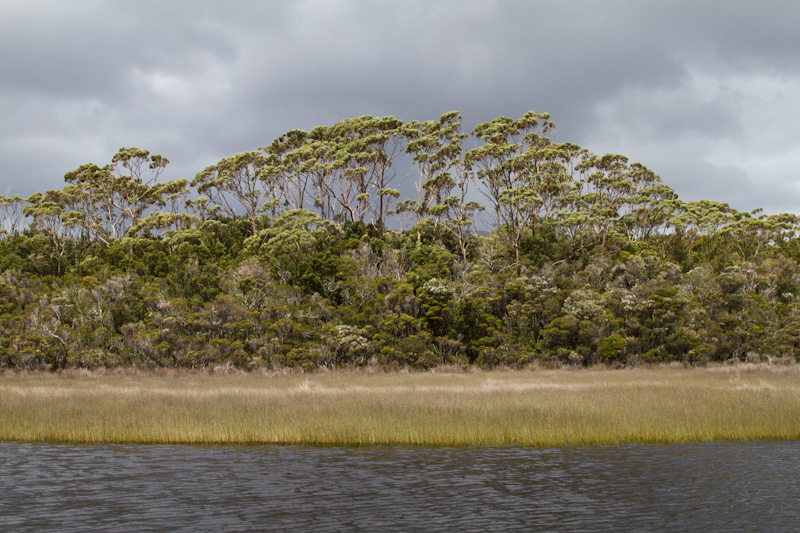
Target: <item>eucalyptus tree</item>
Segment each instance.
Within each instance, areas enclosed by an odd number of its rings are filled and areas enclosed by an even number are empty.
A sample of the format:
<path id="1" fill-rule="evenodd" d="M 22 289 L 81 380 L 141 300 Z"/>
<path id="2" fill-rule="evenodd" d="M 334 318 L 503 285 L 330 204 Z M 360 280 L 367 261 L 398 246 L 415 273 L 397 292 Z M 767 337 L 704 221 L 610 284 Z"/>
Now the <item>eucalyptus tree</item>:
<path id="1" fill-rule="evenodd" d="M 261 170 L 261 180 L 270 183 L 274 183 L 280 192 L 284 203 L 290 210 L 306 208 L 308 188 L 312 173 L 309 172 L 307 144 L 309 140 L 309 134 L 303 130 L 293 129 L 277 138 L 270 144 L 258 148 L 266 154 L 266 164 Z"/>
<path id="2" fill-rule="evenodd" d="M 112 157 L 112 163 L 103 167 L 90 163 L 66 174 L 64 179 L 69 185 L 65 187 L 64 217 L 67 224 L 80 227 L 86 237 L 110 247 L 113 241 L 124 237 L 132 226 L 136 226 L 143 215 L 151 206 L 160 201 L 163 195 L 172 188 L 157 184 L 158 180 L 169 161 L 160 155 L 150 155 L 149 151 L 133 147 L 122 148 Z"/>
<path id="3" fill-rule="evenodd" d="M 436 218 L 436 226 L 440 224 L 442 216 L 452 206 L 445 203 L 456 183 L 452 171 L 462 171 L 458 177 L 462 180 L 465 176 L 461 162 L 463 141 L 466 136 L 460 129 L 461 116 L 456 110 L 444 114 L 437 120 L 410 123 L 404 133 L 409 140 L 406 151 L 410 155 L 420 174 L 415 184 L 417 192 L 417 200 L 407 200 L 398 205 L 398 212 L 406 211 L 412 214 L 416 220 L 418 242 L 421 237 L 420 222 L 430 215 Z"/>
<path id="4" fill-rule="evenodd" d="M 537 220 L 549 225 L 557 221 L 559 214 L 568 203 L 568 197 L 578 184 L 575 175 L 577 167 L 587 156 L 588 152 L 576 144 L 566 142 L 562 143 L 544 143 L 540 148 L 530 151 L 535 171 L 531 176 L 536 192 L 537 203 L 532 206 L 537 212 Z"/>
<path id="5" fill-rule="evenodd" d="M 313 189 L 314 196 L 313 201 L 319 216 L 324 220 L 334 221 L 337 217 L 336 203 L 333 194 L 335 186 L 334 181 L 335 142 L 331 128 L 327 126 L 317 126 L 308 133 L 305 143 L 295 149 L 293 156 L 297 161 L 298 172 L 308 179 Z"/>
<path id="6" fill-rule="evenodd" d="M 400 134 L 403 122 L 393 117 L 374 117 L 366 115 L 338 121 L 330 130 L 332 144 L 329 149 L 333 152 L 333 163 L 328 167 L 335 180 L 335 185 L 331 191 L 339 207 L 340 218 L 349 222 L 364 222 L 368 215 L 370 222 L 382 228 L 390 199 L 399 196 L 399 192 L 388 187 L 393 175 L 389 175 L 389 170 L 394 159 L 401 153 L 406 141 Z"/>
<path id="7" fill-rule="evenodd" d="M 64 188 L 58 204 L 62 212 L 61 217 L 67 225 L 79 227 L 85 239 L 95 242 L 100 242 L 109 247 L 112 240 L 120 235 L 122 229 L 121 220 L 116 217 L 117 211 L 113 202 L 113 178 L 108 166 L 102 168 L 95 164 L 90 163 L 83 165 L 77 169 L 66 174 L 65 181 L 70 184 Z"/>
<path id="8" fill-rule="evenodd" d="M 187 200 L 190 192 L 187 179 L 180 179 L 157 185 L 154 191 L 154 206 L 159 209 L 148 213 L 141 217 L 136 224 L 132 225 L 128 231 L 127 236 L 135 236 L 141 233 L 145 233 L 151 236 L 160 235 L 170 235 L 178 231 L 185 230 L 191 227 L 200 225 L 202 221 L 200 217 L 187 211 L 188 207 L 191 211 L 192 201 Z"/>
<path id="9" fill-rule="evenodd" d="M 339 121 L 330 128 L 326 156 L 330 162 L 326 167 L 332 179 L 330 192 L 335 204 L 334 222 L 338 225 L 363 221 L 368 210 L 369 192 L 369 177 L 367 169 L 359 163 L 367 154 L 362 155 L 359 130 L 365 117 L 355 117 Z"/>
<path id="10" fill-rule="evenodd" d="M 434 232 L 446 231 L 457 239 L 462 258 L 466 260 L 470 239 L 470 226 L 474 225 L 474 215 L 485 208 L 469 198 L 470 173 L 464 161 L 464 140 L 469 136 L 461 131 L 461 115 L 457 110 L 442 114 L 438 120 L 421 123 L 415 121 L 408 124 L 404 134 L 411 140 L 406 148 L 418 170 L 419 177 L 416 183 L 417 198 L 399 202 L 395 213 L 400 214 L 411 214 L 417 222 L 417 241 L 421 239 L 421 223 L 429 216 L 435 219 Z"/>
<path id="11" fill-rule="evenodd" d="M 177 192 L 182 188 L 182 182 L 166 184 L 159 184 L 158 180 L 170 161 L 160 155 L 150 155 L 149 151 L 133 147 L 131 148 L 122 148 L 113 156 L 111 169 L 115 179 L 113 184 L 116 206 L 124 217 L 129 220 L 128 227 L 137 223 L 138 220 L 150 206 L 161 201 L 164 193 L 169 192 Z"/>
<path id="12" fill-rule="evenodd" d="M 474 232 L 471 228 L 475 227 L 475 215 L 485 210 L 484 206 L 473 200 L 467 200 L 469 179 L 465 176 L 458 179 L 456 183 L 455 192 L 443 200 L 443 214 L 447 221 L 445 228 L 457 239 L 462 260 L 467 261 L 468 251 L 474 239 Z M 459 176 L 462 170 L 459 169 Z"/>
<path id="13" fill-rule="evenodd" d="M 204 196 L 199 196 L 201 197 L 186 200 L 185 205 L 187 211 L 195 214 L 200 219 L 201 223 L 206 221 L 210 217 L 214 216 L 219 211 L 219 207 L 212 203 L 210 199 Z"/>
<path id="14" fill-rule="evenodd" d="M 177 212 L 163 211 L 159 210 L 148 214 L 141 218 L 137 224 L 130 229 L 129 236 L 135 236 L 141 233 L 151 237 L 156 235 L 165 236 L 169 238 L 177 232 L 188 230 L 192 228 L 196 228 L 201 226 L 202 220 L 197 216 L 187 212 Z"/>
<path id="15" fill-rule="evenodd" d="M 185 212 L 187 206 L 188 198 L 191 193 L 188 180 L 184 179 L 177 179 L 157 186 L 156 191 L 154 204 L 162 211 L 174 214 Z"/>
<path id="16" fill-rule="evenodd" d="M 267 252 L 273 266 L 278 270 L 279 274 L 290 273 L 296 282 L 298 278 L 300 266 L 314 247 L 323 240 L 326 232 L 326 222 L 314 213 L 303 209 L 297 209 L 284 212 L 275 222 L 273 227 L 262 231 L 260 235 L 267 239 L 267 247 L 262 246 Z"/>
<path id="17" fill-rule="evenodd" d="M 606 246 L 610 231 L 614 228 L 621 214 L 621 209 L 628 204 L 635 189 L 632 180 L 627 158 L 618 154 L 607 154 L 602 156 L 593 156 L 589 157 L 578 165 L 578 169 L 583 173 L 584 195 L 585 205 L 587 212 L 587 222 L 595 235 L 599 235 L 600 241 L 600 256 L 605 255 Z"/>
<path id="18" fill-rule="evenodd" d="M 719 230 L 720 234 L 729 236 L 734 247 L 740 255 L 743 261 L 751 261 L 756 259 L 760 252 L 770 246 L 785 242 L 797 237 L 798 233 L 800 220 L 795 214 L 785 214 L 766 215 L 756 210 L 750 213 L 742 213 L 729 222 Z"/>
<path id="19" fill-rule="evenodd" d="M 192 186 L 197 188 L 199 193 L 207 195 L 209 199 L 222 212 L 232 218 L 236 217 L 240 209 L 244 209 L 251 226 L 252 234 L 257 234 L 260 209 L 265 205 L 273 210 L 274 218 L 280 198 L 279 189 L 274 182 L 262 179 L 262 171 L 268 163 L 266 155 L 258 151 L 249 151 L 225 158 L 198 173 L 192 182 Z"/>
<path id="20" fill-rule="evenodd" d="M 530 168 L 527 187 L 531 192 L 522 207 L 526 210 L 529 222 L 526 232 L 536 240 L 539 250 L 536 254 L 541 258 L 564 254 L 564 243 L 568 243 L 566 253 L 570 254 L 581 249 L 580 238 L 576 241 L 568 229 L 579 229 L 577 235 L 583 237 L 583 228 L 586 220 L 584 209 L 585 204 L 580 197 L 580 185 L 575 176 L 577 166 L 587 155 L 587 151 L 579 146 L 569 142 L 561 143 L 545 142 L 540 139 L 537 146 L 529 147 Z M 552 247 L 562 248 L 560 254 Z"/>
<path id="21" fill-rule="evenodd" d="M 484 141 L 483 145 L 468 151 L 465 155 L 466 165 L 477 172 L 477 178 L 484 188 L 482 192 L 489 200 L 495 211 L 498 229 L 502 230 L 508 243 L 514 251 L 515 264 L 519 269 L 522 238 L 532 227 L 544 208 L 548 216 L 556 211 L 555 199 L 566 194 L 568 174 L 564 163 L 574 157 L 572 145 L 561 145 L 560 150 L 554 147 L 547 135 L 555 126 L 547 113 L 537 114 L 531 111 L 515 121 L 507 117 L 500 117 L 475 127 L 473 135 Z"/>
<path id="22" fill-rule="evenodd" d="M 366 199 L 371 221 L 378 229 L 379 236 L 382 236 L 385 225 L 385 218 L 392 201 L 400 195 L 399 190 L 391 187 L 395 174 L 391 169 L 395 159 L 403 153 L 408 144 L 408 138 L 405 134 L 406 129 L 402 121 L 392 116 L 384 117 L 361 117 L 361 125 L 359 129 L 359 137 L 351 144 L 356 151 L 358 164 L 366 169 L 365 178 L 365 187 L 362 194 L 369 194 L 370 197 Z"/>
<path id="23" fill-rule="evenodd" d="M 294 182 L 297 192 L 291 196 L 297 199 L 293 205 L 302 206 L 307 202 L 299 202 L 300 191 L 306 191 L 309 185 L 314 189 L 314 204 L 321 218 L 334 222 L 338 225 L 370 221 L 381 231 L 385 224 L 385 217 L 392 199 L 398 197 L 400 192 L 390 187 L 394 174 L 391 169 L 394 160 L 402 153 L 407 141 L 403 134 L 403 122 L 393 117 L 374 117 L 366 115 L 342 120 L 331 126 L 320 126 L 307 133 L 296 130 L 283 136 L 264 149 L 274 157 L 267 171 Z"/>
<path id="24" fill-rule="evenodd" d="M 705 243 L 705 253 L 710 250 L 708 243 L 709 239 L 729 223 L 738 219 L 742 215 L 725 203 L 706 200 L 681 202 L 677 209 L 678 214 L 670 221 L 670 225 L 674 227 L 681 236 L 689 249 L 693 247 L 696 241 L 701 240 Z"/>
<path id="25" fill-rule="evenodd" d="M 638 241 L 646 239 L 654 235 L 666 233 L 670 226 L 669 222 L 679 214 L 681 205 L 676 194 L 672 188 L 662 183 L 661 179 L 656 173 L 639 163 L 634 163 L 628 167 L 627 171 L 630 183 L 630 193 L 627 200 L 620 213 L 620 223 L 629 241 Z"/>
<path id="26" fill-rule="evenodd" d="M 56 263 L 56 274 L 60 275 L 63 271 L 63 260 L 67 250 L 67 246 L 70 236 L 70 228 L 64 219 L 65 211 L 70 204 L 69 196 L 62 191 L 51 190 L 44 193 L 36 193 L 27 199 L 27 204 L 24 208 L 24 215 L 33 219 L 30 226 L 32 233 L 30 239 L 35 245 L 37 241 L 43 244 L 49 249 L 48 254 L 50 259 Z M 33 252 L 29 257 L 36 268 L 38 262 L 37 252 Z"/>
<path id="27" fill-rule="evenodd" d="M 24 211 L 27 201 L 19 196 L 7 197 L 0 194 L 0 240 L 6 235 L 14 235 L 19 233 L 22 228 L 25 216 Z"/>
<path id="28" fill-rule="evenodd" d="M 665 184 L 658 183 L 641 189 L 635 192 L 632 198 L 629 211 L 620 218 L 629 241 L 639 241 L 647 239 L 655 235 L 664 234 L 671 228 L 670 221 L 680 214 L 682 203 L 673 189 Z"/>

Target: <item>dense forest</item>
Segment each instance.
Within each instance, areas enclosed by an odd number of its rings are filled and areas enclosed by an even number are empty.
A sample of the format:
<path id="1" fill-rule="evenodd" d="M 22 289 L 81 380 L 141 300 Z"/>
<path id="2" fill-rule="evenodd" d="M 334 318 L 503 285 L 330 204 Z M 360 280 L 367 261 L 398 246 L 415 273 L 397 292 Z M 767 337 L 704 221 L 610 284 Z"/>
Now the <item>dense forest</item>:
<path id="1" fill-rule="evenodd" d="M 715 201 L 684 202 L 651 170 L 616 153 L 598 156 L 574 144 L 550 139 L 554 125 L 547 114 L 528 113 L 518 119 L 500 117 L 462 133 L 459 112 L 447 112 L 437 120 L 404 122 L 393 117 L 362 116 L 306 131 L 292 130 L 259 149 L 226 157 L 189 180 L 158 181 L 169 161 L 139 148 L 122 148 L 107 165 L 87 164 L 65 175 L 65 188 L 23 197 L 0 197 L 0 367 L 18 369 L 133 366 L 142 368 L 227 366 L 245 369 L 373 367 L 426 369 L 439 365 L 524 366 L 529 364 L 626 366 L 675 361 L 691 364 L 737 360 L 797 361 L 800 356 L 800 222 L 796 216 L 740 212 Z"/>

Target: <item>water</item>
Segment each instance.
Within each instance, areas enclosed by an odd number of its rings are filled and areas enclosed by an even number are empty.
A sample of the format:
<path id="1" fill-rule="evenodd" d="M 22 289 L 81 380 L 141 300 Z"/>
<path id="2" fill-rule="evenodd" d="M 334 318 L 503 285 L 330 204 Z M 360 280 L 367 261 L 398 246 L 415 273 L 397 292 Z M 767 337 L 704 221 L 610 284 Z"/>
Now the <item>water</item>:
<path id="1" fill-rule="evenodd" d="M 287 447 L 97 446 L 0 443 L 0 531 L 133 531 L 148 530 L 195 531 L 311 530 L 320 531 L 453 531 L 560 530 L 791 531 L 800 528 L 800 442 L 755 442 L 684 445 L 645 445 L 544 450 L 521 448 L 335 448 Z"/>

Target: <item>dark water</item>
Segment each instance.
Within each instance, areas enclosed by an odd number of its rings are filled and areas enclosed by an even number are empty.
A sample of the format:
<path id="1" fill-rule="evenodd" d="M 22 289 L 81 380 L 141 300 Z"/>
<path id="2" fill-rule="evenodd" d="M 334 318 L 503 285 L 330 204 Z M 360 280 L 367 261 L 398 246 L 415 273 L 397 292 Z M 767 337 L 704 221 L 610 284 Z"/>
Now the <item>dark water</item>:
<path id="1" fill-rule="evenodd" d="M 138 531 L 143 530 L 210 531 L 294 530 L 433 531 L 565 530 L 800 531 L 800 441 L 657 446 L 651 445 L 544 450 L 517 448 L 381 448 L 102 446 L 0 443 L 0 531 Z"/>

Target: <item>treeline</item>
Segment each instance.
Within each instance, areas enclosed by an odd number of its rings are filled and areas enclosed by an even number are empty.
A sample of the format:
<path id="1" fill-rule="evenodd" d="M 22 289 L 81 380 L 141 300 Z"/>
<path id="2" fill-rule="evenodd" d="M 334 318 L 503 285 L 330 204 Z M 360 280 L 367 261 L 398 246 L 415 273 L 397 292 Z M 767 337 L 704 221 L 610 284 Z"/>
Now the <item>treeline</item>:
<path id="1" fill-rule="evenodd" d="M 691 364 L 744 359 L 795 361 L 800 357 L 800 278 L 797 216 L 743 213 L 714 201 L 683 202 L 654 172 L 617 154 L 598 156 L 574 144 L 553 142 L 548 136 L 554 126 L 547 114 L 528 113 L 516 120 L 500 117 L 463 134 L 457 111 L 433 121 L 404 123 L 393 117 L 358 117 L 309 131 L 293 130 L 257 150 L 226 157 L 189 180 L 158 182 L 169 160 L 137 148 L 122 148 L 107 165 L 87 164 L 65 175 L 66 187 L 22 198 L 0 198 L 0 367 L 50 369 L 128 365 L 198 367 L 228 365 L 248 369 L 298 367 L 305 369 L 374 365 L 423 368 L 444 364 L 523 366 L 530 363 L 635 365 L 645 362 L 680 361 Z M 397 167 L 412 167 L 413 195 L 402 198 Z M 478 235 L 476 227 L 492 229 L 488 235 Z"/>

